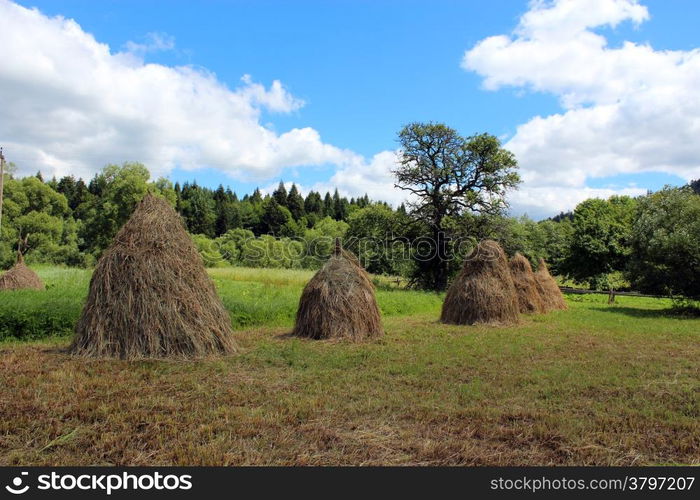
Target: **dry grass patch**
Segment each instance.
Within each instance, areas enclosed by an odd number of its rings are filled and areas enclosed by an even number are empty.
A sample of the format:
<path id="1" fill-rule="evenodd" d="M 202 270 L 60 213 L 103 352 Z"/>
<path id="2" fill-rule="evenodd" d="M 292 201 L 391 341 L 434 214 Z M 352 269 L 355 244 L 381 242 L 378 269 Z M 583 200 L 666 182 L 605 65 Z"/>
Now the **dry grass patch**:
<path id="1" fill-rule="evenodd" d="M 66 355 L 67 341 L 0 344 L 0 465 L 53 465 L 282 464 L 563 465 L 700 464 L 700 370 L 698 366 L 700 320 L 677 320 L 649 303 L 621 298 L 621 308 L 611 308 L 598 303 L 570 302 L 571 310 L 527 317 L 517 326 L 499 329 L 440 324 L 436 313 L 385 319 L 386 336 L 368 344 L 319 342 L 288 337 L 289 327 L 261 328 L 235 333 L 240 355 L 200 361 L 95 361 Z M 631 308 L 647 315 L 631 315 Z"/>

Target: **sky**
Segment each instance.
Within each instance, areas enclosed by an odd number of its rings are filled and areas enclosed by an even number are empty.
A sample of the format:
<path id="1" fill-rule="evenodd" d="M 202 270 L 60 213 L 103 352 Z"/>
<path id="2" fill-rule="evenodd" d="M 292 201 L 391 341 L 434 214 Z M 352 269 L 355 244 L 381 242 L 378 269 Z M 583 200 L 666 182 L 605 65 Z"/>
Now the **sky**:
<path id="1" fill-rule="evenodd" d="M 538 220 L 571 209 L 582 199 L 620 194 L 635 195 L 700 178 L 700 37 L 697 33 L 700 3 L 694 0 L 502 0 L 498 2 L 431 0 L 237 1 L 71 0 L 0 0 L 0 144 L 21 175 L 74 175 L 89 179 L 107 163 L 143 162 L 153 175 L 215 187 L 222 184 L 244 194 L 258 186 L 269 193 L 281 180 L 302 190 L 338 190 L 346 196 L 367 195 L 397 205 L 406 195 L 392 186 L 400 128 L 411 121 L 442 121 L 466 136 L 486 132 L 496 135 L 517 158 L 524 183 L 508 196 L 512 215 L 526 214 Z"/>

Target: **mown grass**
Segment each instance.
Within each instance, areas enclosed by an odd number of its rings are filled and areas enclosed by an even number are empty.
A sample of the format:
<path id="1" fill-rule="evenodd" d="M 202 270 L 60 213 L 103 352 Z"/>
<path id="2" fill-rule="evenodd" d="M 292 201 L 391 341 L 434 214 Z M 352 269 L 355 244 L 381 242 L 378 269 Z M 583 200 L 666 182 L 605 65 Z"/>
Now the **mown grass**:
<path id="1" fill-rule="evenodd" d="M 212 273 L 229 308 L 244 306 L 258 326 L 241 328 L 235 333 L 242 352 L 234 356 L 188 362 L 96 360 L 75 359 L 65 353 L 66 336 L 27 342 L 12 341 L 0 344 L 0 465 L 158 464 L 258 464 L 591 465 L 700 464 L 700 320 L 670 315 L 667 301 L 619 296 L 616 306 L 608 306 L 603 296 L 569 296 L 570 310 L 524 318 L 522 324 L 511 328 L 461 327 L 438 324 L 440 296 L 380 290 L 386 334 L 382 340 L 366 344 L 308 341 L 286 336 L 304 276 L 278 271 L 256 277 L 256 272 L 220 269 Z"/>

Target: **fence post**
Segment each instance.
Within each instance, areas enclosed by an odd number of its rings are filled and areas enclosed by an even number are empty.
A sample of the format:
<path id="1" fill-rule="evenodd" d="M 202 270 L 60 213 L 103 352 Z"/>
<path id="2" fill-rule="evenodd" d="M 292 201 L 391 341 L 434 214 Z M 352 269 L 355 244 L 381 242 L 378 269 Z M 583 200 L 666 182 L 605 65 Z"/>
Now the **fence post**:
<path id="1" fill-rule="evenodd" d="M 2 214 L 3 206 L 4 184 L 5 159 L 3 152 L 1 147 L 0 150 L 0 238 L 2 234 Z"/>

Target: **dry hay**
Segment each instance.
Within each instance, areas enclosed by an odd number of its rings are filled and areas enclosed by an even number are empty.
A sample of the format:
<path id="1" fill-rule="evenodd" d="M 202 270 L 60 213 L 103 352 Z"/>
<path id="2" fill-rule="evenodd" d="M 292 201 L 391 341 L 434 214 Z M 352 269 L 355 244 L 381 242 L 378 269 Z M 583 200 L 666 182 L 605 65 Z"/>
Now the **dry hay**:
<path id="1" fill-rule="evenodd" d="M 535 277 L 530 264 L 529 260 L 518 252 L 509 262 L 511 274 L 517 294 L 519 309 L 520 313 L 540 313 L 545 312 L 545 308 L 543 300 L 538 289 Z"/>
<path id="2" fill-rule="evenodd" d="M 197 357 L 218 353 L 233 353 L 236 349 L 232 334 L 230 318 L 217 294 L 213 283 L 206 273 L 202 260 L 180 217 L 165 199 L 148 194 L 117 234 L 112 244 L 99 260 L 92 277 L 87 301 L 76 327 L 76 336 L 71 348 L 72 353 L 92 357 L 117 357 L 125 359 L 174 357 L 178 358 Z"/>
<path id="3" fill-rule="evenodd" d="M 368 340 L 383 335 L 380 312 L 376 301 L 374 287 L 367 274 L 353 254 L 340 248 L 340 244 L 337 240 L 334 253 L 325 264 L 312 278 L 305 287 L 300 298 L 293 335 L 315 339 L 342 339 L 354 341 Z"/>
<path id="4" fill-rule="evenodd" d="M 24 264 L 24 261 L 21 253 L 18 253 L 17 263 L 0 277 L 0 290 L 20 290 L 24 289 L 41 290 L 45 290 L 45 286 L 43 282 L 36 273 Z"/>
<path id="5" fill-rule="evenodd" d="M 550 274 L 544 259 L 540 259 L 537 271 L 534 274 L 539 293 L 543 300 L 545 312 L 555 310 L 565 310 L 568 308 L 560 289 L 554 278 Z"/>
<path id="6" fill-rule="evenodd" d="M 465 324 L 509 325 L 518 323 L 519 319 L 518 299 L 504 251 L 496 241 L 486 240 L 480 243 L 466 259 L 462 269 L 449 288 L 442 308 L 441 321 L 445 323 Z"/>

